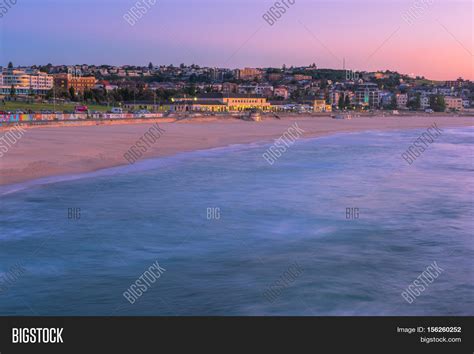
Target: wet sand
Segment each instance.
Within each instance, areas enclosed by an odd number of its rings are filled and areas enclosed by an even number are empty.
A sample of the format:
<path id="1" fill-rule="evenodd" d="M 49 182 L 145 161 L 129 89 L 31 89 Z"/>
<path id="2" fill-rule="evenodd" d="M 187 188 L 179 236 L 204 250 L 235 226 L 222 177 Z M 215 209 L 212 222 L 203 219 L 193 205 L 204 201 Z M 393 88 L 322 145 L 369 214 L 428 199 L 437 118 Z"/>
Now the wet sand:
<path id="1" fill-rule="evenodd" d="M 27 128 L 23 136 L 0 157 L 0 185 L 12 184 L 49 176 L 90 172 L 105 168 L 128 164 L 124 155 L 154 124 L 145 124 L 57 127 Z M 208 121 L 204 119 L 189 120 L 172 123 L 159 123 L 160 128 L 165 131 L 156 142 L 143 155 L 140 159 L 172 155 L 177 153 L 225 146 L 233 144 L 242 144 L 263 141 L 271 141 L 279 137 L 291 126 L 296 123 L 305 132 L 303 137 L 314 137 L 343 132 L 355 132 L 373 130 L 416 129 L 425 129 L 435 122 L 440 127 L 474 126 L 474 117 L 437 116 L 397 117 L 365 117 L 348 120 L 338 120 L 327 117 L 305 118 L 266 119 L 261 122 L 248 122 L 235 119 L 215 119 Z"/>

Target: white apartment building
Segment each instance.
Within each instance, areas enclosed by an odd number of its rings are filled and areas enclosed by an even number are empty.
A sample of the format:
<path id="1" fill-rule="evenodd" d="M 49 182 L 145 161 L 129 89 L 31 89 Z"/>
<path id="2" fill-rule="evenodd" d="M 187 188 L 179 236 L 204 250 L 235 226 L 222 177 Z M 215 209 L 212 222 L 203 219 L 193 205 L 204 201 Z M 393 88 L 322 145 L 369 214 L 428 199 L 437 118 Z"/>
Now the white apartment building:
<path id="1" fill-rule="evenodd" d="M 28 95 L 31 93 L 41 95 L 43 95 L 53 88 L 54 84 L 53 76 L 43 72 L 12 69 L 4 69 L 0 76 L 1 76 L 0 85 L 0 94 L 5 95 L 9 95 L 13 86 L 17 95 Z"/>
<path id="2" fill-rule="evenodd" d="M 408 95 L 406 94 L 396 94 L 397 106 L 397 108 L 401 109 L 405 109 L 407 108 L 408 100 Z"/>
<path id="3" fill-rule="evenodd" d="M 241 94 L 253 94 L 264 95 L 269 93 L 273 93 L 274 89 L 274 87 L 270 85 L 240 85 L 238 88 L 238 93 Z"/>
<path id="4" fill-rule="evenodd" d="M 424 110 L 430 108 L 430 97 L 427 95 L 421 95 L 420 100 L 420 108 Z"/>

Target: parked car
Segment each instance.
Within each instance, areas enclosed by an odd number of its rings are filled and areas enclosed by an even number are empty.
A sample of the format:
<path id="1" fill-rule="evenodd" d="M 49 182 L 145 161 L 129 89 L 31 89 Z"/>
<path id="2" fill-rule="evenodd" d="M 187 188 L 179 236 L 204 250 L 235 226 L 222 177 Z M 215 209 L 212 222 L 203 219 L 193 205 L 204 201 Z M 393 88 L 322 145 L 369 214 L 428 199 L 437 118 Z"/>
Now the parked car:
<path id="1" fill-rule="evenodd" d="M 79 106 L 75 106 L 75 112 L 78 113 L 87 113 L 88 111 L 88 107 L 84 105 L 77 105 Z"/>
<path id="2" fill-rule="evenodd" d="M 425 113 L 430 113 L 428 114 L 434 113 L 433 109 L 425 109 Z"/>
<path id="3" fill-rule="evenodd" d="M 111 113 L 116 114 L 121 114 L 123 113 L 123 109 L 122 108 L 114 107 L 111 109 Z"/>
<path id="4" fill-rule="evenodd" d="M 145 117 L 145 115 L 150 113 L 149 111 L 145 110 L 141 110 L 133 112 L 135 114 L 140 116 L 141 117 Z"/>

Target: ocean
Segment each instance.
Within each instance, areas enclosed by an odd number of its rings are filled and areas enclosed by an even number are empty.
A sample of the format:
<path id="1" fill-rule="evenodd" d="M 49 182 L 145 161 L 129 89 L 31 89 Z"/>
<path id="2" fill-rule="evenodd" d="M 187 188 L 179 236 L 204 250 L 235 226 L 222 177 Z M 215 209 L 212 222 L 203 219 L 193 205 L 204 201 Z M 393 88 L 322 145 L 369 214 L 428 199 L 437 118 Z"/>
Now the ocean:
<path id="1" fill-rule="evenodd" d="M 0 315 L 103 315 L 107 316 L 152 315 L 337 315 L 474 315 L 473 238 L 474 223 L 473 176 L 474 128 L 446 129 L 410 166 L 400 156 L 424 130 L 372 131 L 298 140 L 272 166 L 261 156 L 270 145 L 266 143 L 239 145 L 142 161 L 134 165 L 109 169 L 84 175 L 55 177 L 0 189 Z M 124 294 L 156 262 L 165 270 L 130 302 Z M 412 285 L 410 302 L 402 295 L 434 262 L 442 271 L 415 292 Z"/>

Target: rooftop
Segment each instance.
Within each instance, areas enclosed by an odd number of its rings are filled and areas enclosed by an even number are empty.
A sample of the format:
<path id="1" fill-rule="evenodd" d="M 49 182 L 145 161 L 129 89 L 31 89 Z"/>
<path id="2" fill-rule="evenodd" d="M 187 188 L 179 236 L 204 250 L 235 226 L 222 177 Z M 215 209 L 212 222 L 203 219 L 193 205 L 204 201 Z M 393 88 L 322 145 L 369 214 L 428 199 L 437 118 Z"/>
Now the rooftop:
<path id="1" fill-rule="evenodd" d="M 233 98 L 264 98 L 264 97 L 260 95 L 250 94 L 246 94 L 226 93 L 207 93 L 203 94 L 197 95 L 198 99 L 214 99 Z"/>

